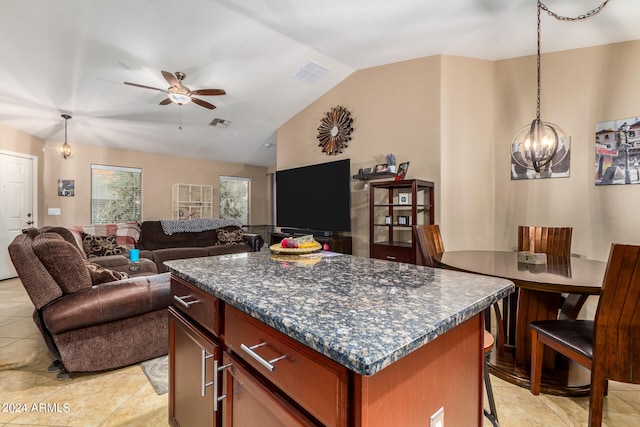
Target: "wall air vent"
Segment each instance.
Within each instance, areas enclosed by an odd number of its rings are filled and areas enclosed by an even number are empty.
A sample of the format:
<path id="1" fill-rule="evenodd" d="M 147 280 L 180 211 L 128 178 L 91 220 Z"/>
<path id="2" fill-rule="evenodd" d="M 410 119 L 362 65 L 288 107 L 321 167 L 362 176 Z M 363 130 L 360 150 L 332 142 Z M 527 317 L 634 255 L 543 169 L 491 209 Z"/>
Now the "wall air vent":
<path id="1" fill-rule="evenodd" d="M 231 121 L 229 120 L 224 119 L 220 118 L 214 118 L 210 123 L 211 126 L 214 126 L 220 128 L 227 128 L 231 123 Z"/>
<path id="2" fill-rule="evenodd" d="M 293 73 L 292 77 L 310 84 L 314 83 L 329 72 L 330 70 L 310 60 L 300 68 Z"/>

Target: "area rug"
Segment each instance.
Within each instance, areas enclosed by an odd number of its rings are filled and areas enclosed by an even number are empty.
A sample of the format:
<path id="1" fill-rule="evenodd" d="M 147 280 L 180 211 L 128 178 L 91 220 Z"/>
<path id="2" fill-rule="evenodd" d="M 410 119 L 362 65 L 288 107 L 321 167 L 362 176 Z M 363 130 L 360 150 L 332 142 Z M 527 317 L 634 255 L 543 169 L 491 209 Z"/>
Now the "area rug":
<path id="1" fill-rule="evenodd" d="M 168 392 L 168 354 L 157 358 L 145 361 L 140 363 L 142 369 L 151 384 L 158 395 L 164 394 Z"/>

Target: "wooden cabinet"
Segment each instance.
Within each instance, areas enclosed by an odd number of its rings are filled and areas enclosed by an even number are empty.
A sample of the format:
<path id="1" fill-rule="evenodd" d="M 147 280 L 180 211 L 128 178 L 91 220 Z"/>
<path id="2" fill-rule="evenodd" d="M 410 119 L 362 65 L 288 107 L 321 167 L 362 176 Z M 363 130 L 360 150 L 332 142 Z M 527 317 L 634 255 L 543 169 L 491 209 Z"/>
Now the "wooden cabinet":
<path id="1" fill-rule="evenodd" d="M 239 359 L 230 354 L 225 353 L 223 359 L 225 365 L 231 365 L 223 372 L 223 387 L 225 398 L 222 419 L 222 426 L 227 427 L 262 426 L 314 426 L 317 425 L 298 410 L 280 395 L 273 392 L 272 387 L 261 378 L 251 373 L 244 363 Z"/>
<path id="2" fill-rule="evenodd" d="M 212 205 L 213 197 L 213 187 L 210 185 L 184 184 L 173 184 L 172 189 L 172 219 L 179 220 L 205 218 L 213 218 L 213 213 Z"/>
<path id="3" fill-rule="evenodd" d="M 369 183 L 370 222 L 370 257 L 389 260 L 416 264 L 418 259 L 416 243 L 412 230 L 412 225 L 429 224 L 434 224 L 434 183 L 427 181 L 412 179 L 414 180 L 387 181 Z"/>
<path id="4" fill-rule="evenodd" d="M 174 427 L 207 426 L 226 426 L 281 425 L 294 426 L 321 425 L 347 427 L 348 375 L 347 369 L 234 308 L 226 305 L 211 295 L 177 277 L 172 277 L 171 282 L 174 305 L 169 310 L 169 423 Z"/>
<path id="5" fill-rule="evenodd" d="M 226 307 L 225 316 L 226 348 L 240 357 L 270 383 L 276 386 L 278 390 L 326 426 L 347 426 L 347 369 L 322 355 L 309 349 L 290 338 L 232 307 Z"/>
<path id="6" fill-rule="evenodd" d="M 169 360 L 169 421 L 171 426 L 178 427 L 205 426 L 219 426 L 219 413 L 215 409 L 215 392 L 214 387 L 218 386 L 215 369 L 217 365 L 216 361 L 220 360 L 220 347 L 218 343 L 195 326 L 185 317 L 172 307 L 169 307 L 169 337 L 170 341 Z"/>

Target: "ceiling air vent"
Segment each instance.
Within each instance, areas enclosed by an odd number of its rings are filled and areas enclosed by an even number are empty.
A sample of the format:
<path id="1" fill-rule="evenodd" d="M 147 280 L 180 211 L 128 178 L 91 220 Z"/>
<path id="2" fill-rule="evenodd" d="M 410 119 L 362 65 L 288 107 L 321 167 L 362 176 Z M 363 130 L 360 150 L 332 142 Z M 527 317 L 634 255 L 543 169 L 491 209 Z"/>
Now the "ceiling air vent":
<path id="1" fill-rule="evenodd" d="M 293 73 L 292 77 L 310 84 L 314 83 L 329 72 L 328 69 L 310 60 L 300 68 Z"/>
<path id="2" fill-rule="evenodd" d="M 224 119 L 220 118 L 214 118 L 210 123 L 211 126 L 214 126 L 220 128 L 227 128 L 231 123 L 231 121 L 229 120 Z"/>

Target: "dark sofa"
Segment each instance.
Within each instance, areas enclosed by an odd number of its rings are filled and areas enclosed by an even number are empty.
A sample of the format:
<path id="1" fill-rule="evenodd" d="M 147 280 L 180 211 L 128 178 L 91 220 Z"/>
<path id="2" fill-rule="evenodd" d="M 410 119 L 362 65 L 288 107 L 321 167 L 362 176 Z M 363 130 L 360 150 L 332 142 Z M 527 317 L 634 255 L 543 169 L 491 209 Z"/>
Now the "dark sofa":
<path id="1" fill-rule="evenodd" d="M 176 232 L 168 235 L 164 230 L 160 221 L 145 221 L 140 224 L 140 237 L 136 244 L 136 248 L 140 249 L 140 257 L 153 260 L 159 273 L 168 271 L 163 265 L 164 261 L 189 258 L 259 251 L 264 244 L 263 238 L 257 234 L 244 233 L 240 227 L 232 225 L 221 227 L 216 229 L 194 232 Z M 230 235 L 240 237 L 240 241 L 234 241 L 232 245 L 220 240 L 220 235 Z"/>

